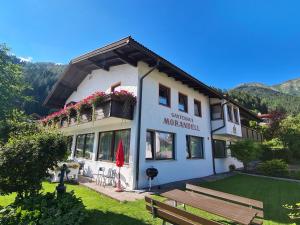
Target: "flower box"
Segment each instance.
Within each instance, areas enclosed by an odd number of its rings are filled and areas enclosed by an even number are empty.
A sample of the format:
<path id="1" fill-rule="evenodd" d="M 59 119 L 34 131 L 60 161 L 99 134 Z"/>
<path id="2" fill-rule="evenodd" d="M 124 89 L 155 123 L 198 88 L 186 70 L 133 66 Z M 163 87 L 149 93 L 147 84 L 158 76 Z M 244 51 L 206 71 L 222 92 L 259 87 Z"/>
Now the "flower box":
<path id="1" fill-rule="evenodd" d="M 61 127 L 68 127 L 69 124 L 68 117 L 63 117 L 61 120 Z"/>
<path id="2" fill-rule="evenodd" d="M 83 108 L 80 113 L 80 122 L 88 122 L 92 120 L 92 107 L 86 107 L 88 108 Z"/>
<path id="3" fill-rule="evenodd" d="M 133 118 L 133 114 L 134 106 L 130 104 L 127 104 L 127 102 L 115 96 L 108 96 L 102 103 L 95 106 L 95 111 L 94 109 L 95 115 L 95 120 L 99 120 L 104 118 L 113 117 L 121 118 L 126 119 L 132 120 Z"/>

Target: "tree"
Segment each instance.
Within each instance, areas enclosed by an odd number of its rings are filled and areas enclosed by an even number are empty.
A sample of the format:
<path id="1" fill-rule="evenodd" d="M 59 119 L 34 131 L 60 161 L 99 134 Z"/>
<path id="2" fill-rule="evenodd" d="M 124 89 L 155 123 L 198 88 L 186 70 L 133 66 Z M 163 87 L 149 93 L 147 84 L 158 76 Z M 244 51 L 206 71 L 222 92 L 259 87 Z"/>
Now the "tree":
<path id="1" fill-rule="evenodd" d="M 18 109 L 13 109 L 12 111 L 7 113 L 6 117 L 8 117 L 4 120 L 0 120 L 0 143 L 6 143 L 11 135 L 12 136 L 13 136 L 26 133 L 32 133 L 36 131 L 37 131 L 37 127 L 35 123 L 32 121 L 31 117 L 27 115 L 22 111 L 16 110 Z"/>
<path id="2" fill-rule="evenodd" d="M 5 145 L 0 147 L 0 195 L 9 194 L 16 191 L 19 197 L 25 197 L 32 194 L 36 194 L 41 188 L 42 180 L 49 175 L 48 171 L 58 164 L 58 162 L 63 160 L 66 158 L 67 146 L 66 138 L 62 134 L 55 131 L 41 129 L 35 133 L 24 133 L 12 136 Z"/>
<path id="3" fill-rule="evenodd" d="M 231 155 L 236 158 L 243 163 L 244 169 L 245 170 L 247 170 L 247 167 L 248 163 L 256 159 L 258 159 L 261 153 L 262 147 L 260 143 L 252 141 L 253 140 L 244 139 L 246 140 L 242 140 L 232 143 L 229 147 L 229 148 L 231 151 Z"/>
<path id="4" fill-rule="evenodd" d="M 283 120 L 281 121 L 280 125 L 279 134 L 280 132 L 280 137 L 284 144 L 291 152 L 294 158 L 300 159 L 300 112 L 297 116 L 293 117 L 294 116 L 289 116 Z"/>
<path id="5" fill-rule="evenodd" d="M 14 109 L 17 108 L 21 109 L 25 102 L 29 101 L 31 98 L 25 95 L 24 96 L 24 91 L 29 88 L 28 84 L 25 82 L 24 77 L 22 73 L 21 66 L 17 64 L 15 58 L 9 55 L 9 49 L 4 45 L 0 43 L 0 107 L 0 120 L 6 119 L 8 114 Z"/>
<path id="6" fill-rule="evenodd" d="M 268 140 L 272 139 L 273 138 L 280 137 L 280 126 L 282 119 L 283 121 L 286 116 L 286 113 L 282 110 L 275 110 L 270 112 L 270 121 L 271 121 L 269 126 L 264 133 L 264 137 Z"/>

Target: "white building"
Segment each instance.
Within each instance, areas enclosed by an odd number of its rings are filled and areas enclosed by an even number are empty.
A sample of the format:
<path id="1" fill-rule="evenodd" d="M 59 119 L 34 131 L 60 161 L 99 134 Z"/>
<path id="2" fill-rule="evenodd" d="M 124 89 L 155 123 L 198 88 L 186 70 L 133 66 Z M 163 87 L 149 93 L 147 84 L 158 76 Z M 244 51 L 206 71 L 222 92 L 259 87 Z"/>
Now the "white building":
<path id="1" fill-rule="evenodd" d="M 261 135 L 245 126 L 250 120 L 259 120 L 254 114 L 215 90 L 209 87 L 129 37 L 126 38 L 73 59 L 64 73 L 56 84 L 44 103 L 51 107 L 61 108 L 70 103 L 78 102 L 97 91 L 109 92 L 119 90 L 126 90 L 135 94 L 137 101 L 136 105 L 125 113 L 118 107 L 114 107 L 114 99 L 108 99 L 105 107 L 100 109 L 102 116 L 93 116 L 92 120 L 73 122 L 69 117 L 67 121 L 61 121 L 61 128 L 64 133 L 72 138 L 72 155 L 76 160 L 84 162 L 84 173 L 88 176 L 97 173 L 99 167 L 115 168 L 114 156 L 119 139 L 123 140 L 126 156 L 126 163 L 121 173 L 122 177 L 122 185 L 128 189 L 139 189 L 148 186 L 148 179 L 145 172 L 148 167 L 156 167 L 160 173 L 154 180 L 154 185 L 163 184 L 176 181 L 207 176 L 228 171 L 231 164 L 238 168 L 242 166 L 240 162 L 230 156 L 230 151 L 225 147 L 231 142 L 243 137 L 261 140 Z"/>

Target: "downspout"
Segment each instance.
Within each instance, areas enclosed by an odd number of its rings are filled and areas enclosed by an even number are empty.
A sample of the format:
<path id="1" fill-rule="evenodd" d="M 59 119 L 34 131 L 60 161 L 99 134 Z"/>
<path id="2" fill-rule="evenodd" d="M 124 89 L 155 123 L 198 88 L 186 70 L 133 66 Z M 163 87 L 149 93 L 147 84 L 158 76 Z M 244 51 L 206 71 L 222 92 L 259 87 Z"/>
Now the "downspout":
<path id="1" fill-rule="evenodd" d="M 213 173 L 216 174 L 215 163 L 215 158 L 213 142 L 213 136 L 214 132 L 215 132 L 225 127 L 226 125 L 224 113 L 225 111 L 225 105 L 229 103 L 228 101 L 225 102 L 221 104 L 221 110 L 222 108 L 221 114 L 223 122 L 223 125 L 213 130 L 212 129 L 212 120 L 210 117 L 211 129 L 211 143 L 212 155 L 213 169 Z M 212 98 L 209 98 L 209 104 L 211 103 L 210 99 Z M 210 108 L 211 110 L 211 106 L 210 104 Z"/>
<path id="2" fill-rule="evenodd" d="M 138 189 L 139 172 L 140 150 L 141 131 L 141 126 L 142 110 L 142 106 L 143 88 L 143 82 L 145 78 L 159 66 L 159 61 L 157 61 L 156 65 L 153 67 L 140 78 L 139 83 L 139 87 L 138 110 L 138 121 L 137 140 L 137 144 L 136 161 L 136 165 L 135 184 L 135 189 Z"/>

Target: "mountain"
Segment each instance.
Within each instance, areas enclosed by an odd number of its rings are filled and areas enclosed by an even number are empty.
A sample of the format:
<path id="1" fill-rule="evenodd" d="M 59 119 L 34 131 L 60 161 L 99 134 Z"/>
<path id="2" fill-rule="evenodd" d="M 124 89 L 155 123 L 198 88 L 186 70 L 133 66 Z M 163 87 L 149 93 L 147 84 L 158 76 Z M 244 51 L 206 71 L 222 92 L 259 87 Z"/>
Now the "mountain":
<path id="1" fill-rule="evenodd" d="M 265 85 L 261 83 L 245 83 L 238 86 L 228 91 L 228 95 L 235 99 L 246 107 L 252 110 L 252 111 L 264 113 L 277 109 L 285 110 L 289 114 L 296 114 L 300 112 L 300 78 L 291 80 L 278 85 L 270 86 Z"/>
<path id="2" fill-rule="evenodd" d="M 47 115 L 51 109 L 46 108 L 42 105 L 49 92 L 61 73 L 63 72 L 66 66 L 58 64 L 47 62 L 33 63 L 27 62 L 21 64 L 25 79 L 31 86 L 31 90 L 28 90 L 26 94 L 33 97 L 33 101 L 26 104 L 24 109 L 27 114 L 31 114 L 35 113 L 42 116 Z"/>
<path id="3" fill-rule="evenodd" d="M 285 82 L 281 84 L 271 86 L 275 89 L 283 93 L 289 94 L 291 95 L 300 96 L 300 78 L 296 78 Z"/>

